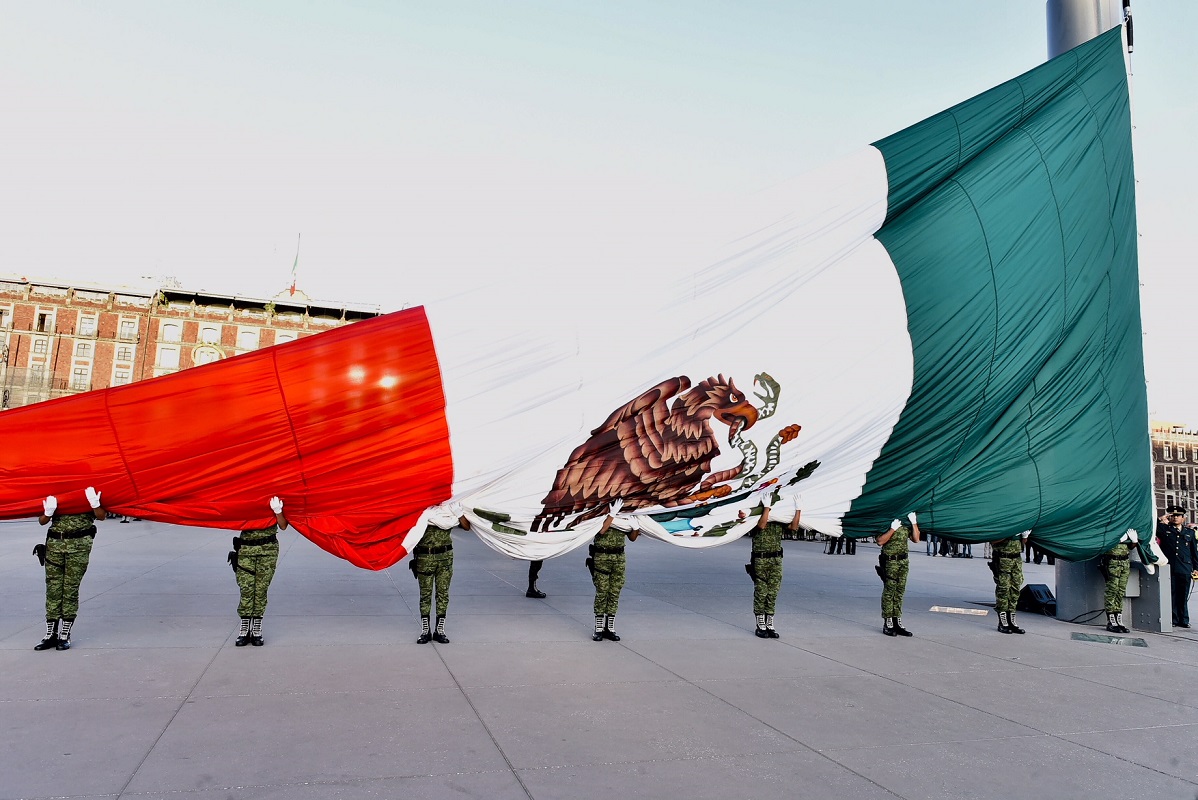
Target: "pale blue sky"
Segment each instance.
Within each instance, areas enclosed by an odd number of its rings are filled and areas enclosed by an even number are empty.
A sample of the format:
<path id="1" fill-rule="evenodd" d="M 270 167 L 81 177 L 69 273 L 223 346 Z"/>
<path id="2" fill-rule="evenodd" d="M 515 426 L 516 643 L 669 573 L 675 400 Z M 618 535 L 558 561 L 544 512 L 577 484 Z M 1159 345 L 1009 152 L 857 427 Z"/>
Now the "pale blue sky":
<path id="1" fill-rule="evenodd" d="M 378 303 L 388 310 L 433 298 L 413 295 L 413 271 L 529 268 L 572 246 L 589 254 L 580 265 L 618 256 L 621 247 L 692 242 L 713 210 L 828 162 L 1043 62 L 1046 52 L 1044 0 L 860 0 L 856 2 L 589 2 L 506 0 L 499 2 L 211 2 L 3 3 L 0 49 L 0 273 L 104 282 L 173 275 L 189 287 L 266 296 L 288 285 L 297 232 L 303 232 L 299 285 L 320 299 Z M 1188 325 L 1157 318 L 1166 308 L 1182 315 L 1198 292 L 1192 198 L 1198 170 L 1189 142 L 1198 122 L 1193 86 L 1198 5 L 1190 0 L 1137 0 L 1134 95 L 1139 211 L 1150 405 L 1156 416 L 1198 425 L 1198 371 L 1189 367 Z"/>

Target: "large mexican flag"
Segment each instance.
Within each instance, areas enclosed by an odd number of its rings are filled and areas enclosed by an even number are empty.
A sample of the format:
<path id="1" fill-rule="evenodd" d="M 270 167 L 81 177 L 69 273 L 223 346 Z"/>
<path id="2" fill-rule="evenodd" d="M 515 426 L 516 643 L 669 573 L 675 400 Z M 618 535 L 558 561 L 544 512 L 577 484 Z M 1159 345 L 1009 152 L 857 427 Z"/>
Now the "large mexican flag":
<path id="1" fill-rule="evenodd" d="M 782 511 L 827 534 L 872 535 L 913 510 L 925 529 L 977 543 L 1032 529 L 1042 545 L 1067 558 L 1088 558 L 1110 547 L 1129 527 L 1144 530 L 1152 523 L 1147 415 L 1139 318 L 1134 190 L 1127 81 L 1118 28 L 1030 72 L 753 201 L 740 236 L 705 261 L 682 265 L 650 257 L 583 271 L 566 259 L 552 274 L 499 266 L 486 286 L 465 286 L 452 302 L 420 307 L 164 378 L 3 413 L 0 424 L 9 452 L 0 458 L 0 515 L 35 515 L 44 494 L 56 493 L 64 510 L 83 505 L 82 488 L 95 484 L 110 509 L 153 519 L 234 528 L 268 522 L 267 496 L 280 494 L 296 527 L 323 547 L 364 567 L 384 568 L 406 555 L 435 505 L 453 501 L 490 545 L 519 558 L 559 555 L 588 540 L 613 503 L 647 534 L 688 548 L 721 545 L 745 532 L 742 518 L 769 495 Z"/>

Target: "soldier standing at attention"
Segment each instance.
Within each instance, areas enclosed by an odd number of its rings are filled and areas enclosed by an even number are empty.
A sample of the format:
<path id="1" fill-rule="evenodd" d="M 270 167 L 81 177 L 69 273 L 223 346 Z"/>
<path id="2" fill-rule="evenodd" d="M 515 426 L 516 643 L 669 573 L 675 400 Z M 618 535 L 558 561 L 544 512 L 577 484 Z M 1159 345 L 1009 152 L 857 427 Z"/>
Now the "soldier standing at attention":
<path id="1" fill-rule="evenodd" d="M 48 495 L 43 502 L 43 511 L 38 520 L 40 525 L 50 524 L 45 543 L 34 548 L 34 552 L 45 566 L 46 582 L 46 637 L 33 648 L 40 651 L 52 648 L 63 651 L 70 648 L 70 632 L 78 613 L 80 583 L 88 566 L 93 542 L 96 532 L 95 521 L 106 519 L 107 513 L 101 504 L 100 492 L 89 486 L 84 493 L 92 510 L 75 514 L 57 514 L 57 497 Z"/>
<path id="2" fill-rule="evenodd" d="M 1131 633 L 1130 629 L 1124 626 L 1122 616 L 1124 601 L 1130 570 L 1129 554 L 1130 548 L 1138 542 L 1138 533 L 1130 528 L 1115 546 L 1110 549 L 1100 558 L 1099 565 L 1105 580 L 1104 605 L 1107 617 L 1106 629 L 1113 633 Z"/>
<path id="3" fill-rule="evenodd" d="M 1006 634 L 1024 634 L 1025 630 L 1017 625 L 1015 614 L 1019 595 L 1023 582 L 1022 556 L 1020 542 L 1026 537 L 1021 533 L 993 544 L 993 554 L 991 568 L 995 582 L 995 605 L 999 620 L 997 631 Z"/>
<path id="4" fill-rule="evenodd" d="M 614 628 L 614 622 L 622 589 L 625 585 L 626 559 L 624 541 L 625 536 L 631 541 L 635 541 L 641 531 L 634 520 L 617 516 L 623 502 L 617 498 L 611 505 L 609 514 L 604 521 L 590 548 L 591 557 L 586 560 L 591 573 L 596 592 L 593 606 L 595 623 L 592 641 L 610 640 L 621 641 Z"/>
<path id="5" fill-rule="evenodd" d="M 1177 627 L 1189 628 L 1188 600 L 1192 581 L 1198 578 L 1198 546 L 1193 528 L 1185 523 L 1186 511 L 1181 505 L 1171 505 L 1158 521 L 1156 535 L 1160 548 L 1170 565 L 1172 594 L 1172 624 Z"/>
<path id="6" fill-rule="evenodd" d="M 797 509 L 789 525 L 770 521 L 772 498 L 767 493 L 762 500 L 762 512 L 759 520 L 749 535 L 752 539 L 751 559 L 746 569 L 754 583 L 753 608 L 756 624 L 755 635 L 760 638 L 780 638 L 774 627 L 775 606 L 783 575 L 783 557 L 782 540 L 784 531 L 788 528 L 793 532 L 798 531 L 801 511 Z"/>
<path id="7" fill-rule="evenodd" d="M 901 625 L 902 607 L 909 569 L 908 552 L 908 541 L 920 542 L 920 532 L 915 511 L 908 514 L 910 527 L 903 525 L 899 519 L 893 520 L 888 530 L 875 538 L 881 549 L 878 571 L 884 583 L 881 600 L 881 609 L 884 620 L 883 633 L 888 636 L 913 636 L 911 632 Z"/>
<path id="8" fill-rule="evenodd" d="M 264 641 L 261 635 L 261 624 L 267 602 L 268 589 L 275 573 L 279 554 L 278 531 L 287 529 L 288 523 L 283 514 L 283 501 L 276 496 L 270 499 L 269 506 L 274 513 L 276 522 L 266 528 L 242 531 L 240 536 L 233 539 L 234 550 L 229 553 L 228 559 L 233 568 L 236 581 L 240 590 L 240 600 L 237 611 L 241 619 L 238 638 L 234 641 L 237 648 L 248 645 L 262 646 Z"/>
<path id="9" fill-rule="evenodd" d="M 422 622 L 421 633 L 417 640 L 418 644 L 426 644 L 433 640 L 444 645 L 451 642 L 445 634 L 445 620 L 449 599 L 449 593 L 453 572 L 453 552 L 451 530 L 458 525 L 464 530 L 470 530 L 470 523 L 460 508 L 446 504 L 436 507 L 429 516 L 426 529 L 418 544 L 413 551 L 412 569 L 419 582 L 419 599 Z M 430 633 L 430 619 L 434 587 L 436 592 L 436 629 Z"/>

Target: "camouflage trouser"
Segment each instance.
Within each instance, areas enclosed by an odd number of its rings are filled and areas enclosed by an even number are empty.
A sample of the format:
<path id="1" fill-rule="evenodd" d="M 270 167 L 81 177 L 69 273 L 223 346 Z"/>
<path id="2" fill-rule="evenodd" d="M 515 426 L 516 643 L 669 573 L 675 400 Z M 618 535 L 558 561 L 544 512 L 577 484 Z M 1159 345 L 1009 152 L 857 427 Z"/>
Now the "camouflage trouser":
<path id="1" fill-rule="evenodd" d="M 902 616 L 903 601 L 909 569 L 909 559 L 901 560 L 887 560 L 884 567 L 884 584 L 881 599 L 881 610 L 883 618 L 897 618 Z"/>
<path id="2" fill-rule="evenodd" d="M 1017 557 L 996 557 L 998 566 L 995 571 L 996 589 L 995 587 L 996 611 L 1010 613 L 1016 611 L 1019 595 L 1023 582 L 1022 559 Z"/>
<path id="3" fill-rule="evenodd" d="M 782 580 L 783 568 L 783 558 L 756 558 L 751 560 L 756 576 L 754 580 L 753 609 L 753 614 L 775 614 L 775 605 Z"/>
<path id="4" fill-rule="evenodd" d="M 445 617 L 447 613 L 450 585 L 453 573 L 453 552 L 416 556 L 416 572 L 419 584 L 420 598 L 420 617 L 430 617 L 432 609 L 432 599 L 435 583 L 436 599 L 436 617 Z"/>
<path id="5" fill-rule="evenodd" d="M 606 554 L 600 553 L 593 556 L 594 568 L 593 581 L 596 591 L 594 602 L 594 614 L 615 616 L 618 609 L 620 595 L 625 583 L 626 554 Z"/>
<path id="6" fill-rule="evenodd" d="M 49 538 L 46 543 L 46 620 L 59 619 L 74 620 L 78 614 L 80 584 L 88 566 L 93 540 L 89 535 L 78 538 L 65 540 Z"/>
<path id="7" fill-rule="evenodd" d="M 1104 603 L 1105 611 L 1109 613 L 1122 613 L 1127 584 L 1130 572 L 1130 565 L 1128 560 L 1111 560 L 1108 564 L 1108 577 L 1105 584 Z"/>
<path id="8" fill-rule="evenodd" d="M 266 608 L 268 588 L 275 572 L 279 554 L 279 543 L 271 543 L 262 545 L 243 545 L 238 551 L 235 575 L 240 591 L 240 600 L 237 610 L 238 615 L 243 618 L 262 617 Z"/>

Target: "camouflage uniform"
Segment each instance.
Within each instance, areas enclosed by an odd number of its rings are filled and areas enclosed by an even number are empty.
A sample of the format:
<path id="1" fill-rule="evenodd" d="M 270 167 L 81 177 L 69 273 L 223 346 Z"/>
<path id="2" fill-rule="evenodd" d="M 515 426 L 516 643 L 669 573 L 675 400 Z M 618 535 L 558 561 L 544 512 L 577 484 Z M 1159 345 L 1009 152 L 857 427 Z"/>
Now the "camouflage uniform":
<path id="1" fill-rule="evenodd" d="M 437 617 L 442 618 L 446 616 L 453 570 L 453 556 L 451 531 L 429 523 L 422 538 L 413 552 L 414 562 L 414 570 L 418 579 L 420 595 L 420 613 L 423 618 L 429 618 L 432 608 L 432 597 L 435 583 Z"/>
<path id="2" fill-rule="evenodd" d="M 595 537 L 593 544 L 595 551 L 593 557 L 594 568 L 593 581 L 596 591 L 594 602 L 594 612 L 595 616 L 615 616 L 618 609 L 620 593 L 625 584 L 626 556 L 624 552 L 625 533 L 611 526 L 607 531 Z M 618 550 L 619 552 L 603 552 L 603 550 Z"/>
<path id="3" fill-rule="evenodd" d="M 280 550 L 277 538 L 278 524 L 262 529 L 242 531 L 235 544 L 236 550 L 235 578 L 240 590 L 240 601 L 237 609 L 238 615 L 244 619 L 262 619 L 267 603 L 267 592 L 275 573 Z"/>
<path id="4" fill-rule="evenodd" d="M 881 611 L 885 620 L 901 618 L 906 585 L 909 571 L 908 548 L 912 528 L 905 524 L 894 530 L 893 534 L 881 548 L 881 570 L 884 584 L 881 599 Z"/>
<path id="5" fill-rule="evenodd" d="M 1021 538 L 1019 535 L 993 543 L 992 571 L 995 582 L 995 607 L 999 617 L 998 631 L 1005 633 L 1024 633 L 1023 629 L 1016 625 L 1015 616 L 1019 596 L 1023 583 L 1023 566 L 1021 546 Z"/>
<path id="6" fill-rule="evenodd" d="M 767 521 L 763 527 L 754 527 L 750 534 L 753 540 L 750 563 L 746 568 L 754 582 L 753 609 L 756 621 L 755 635 L 761 638 L 780 638 L 773 625 L 776 601 L 782 580 L 783 568 L 782 539 L 786 526 L 779 522 Z"/>
<path id="7" fill-rule="evenodd" d="M 1122 542 L 1117 544 L 1104 554 L 1103 559 L 1106 564 L 1106 580 L 1104 598 L 1104 606 L 1107 613 L 1122 613 L 1128 579 L 1130 573 L 1129 546 Z"/>
<path id="8" fill-rule="evenodd" d="M 47 535 L 45 561 L 46 585 L 46 612 L 47 622 L 60 619 L 72 622 L 78 614 L 80 584 L 88 566 L 95 533 L 96 514 L 90 512 L 57 515 L 52 518 Z"/>

